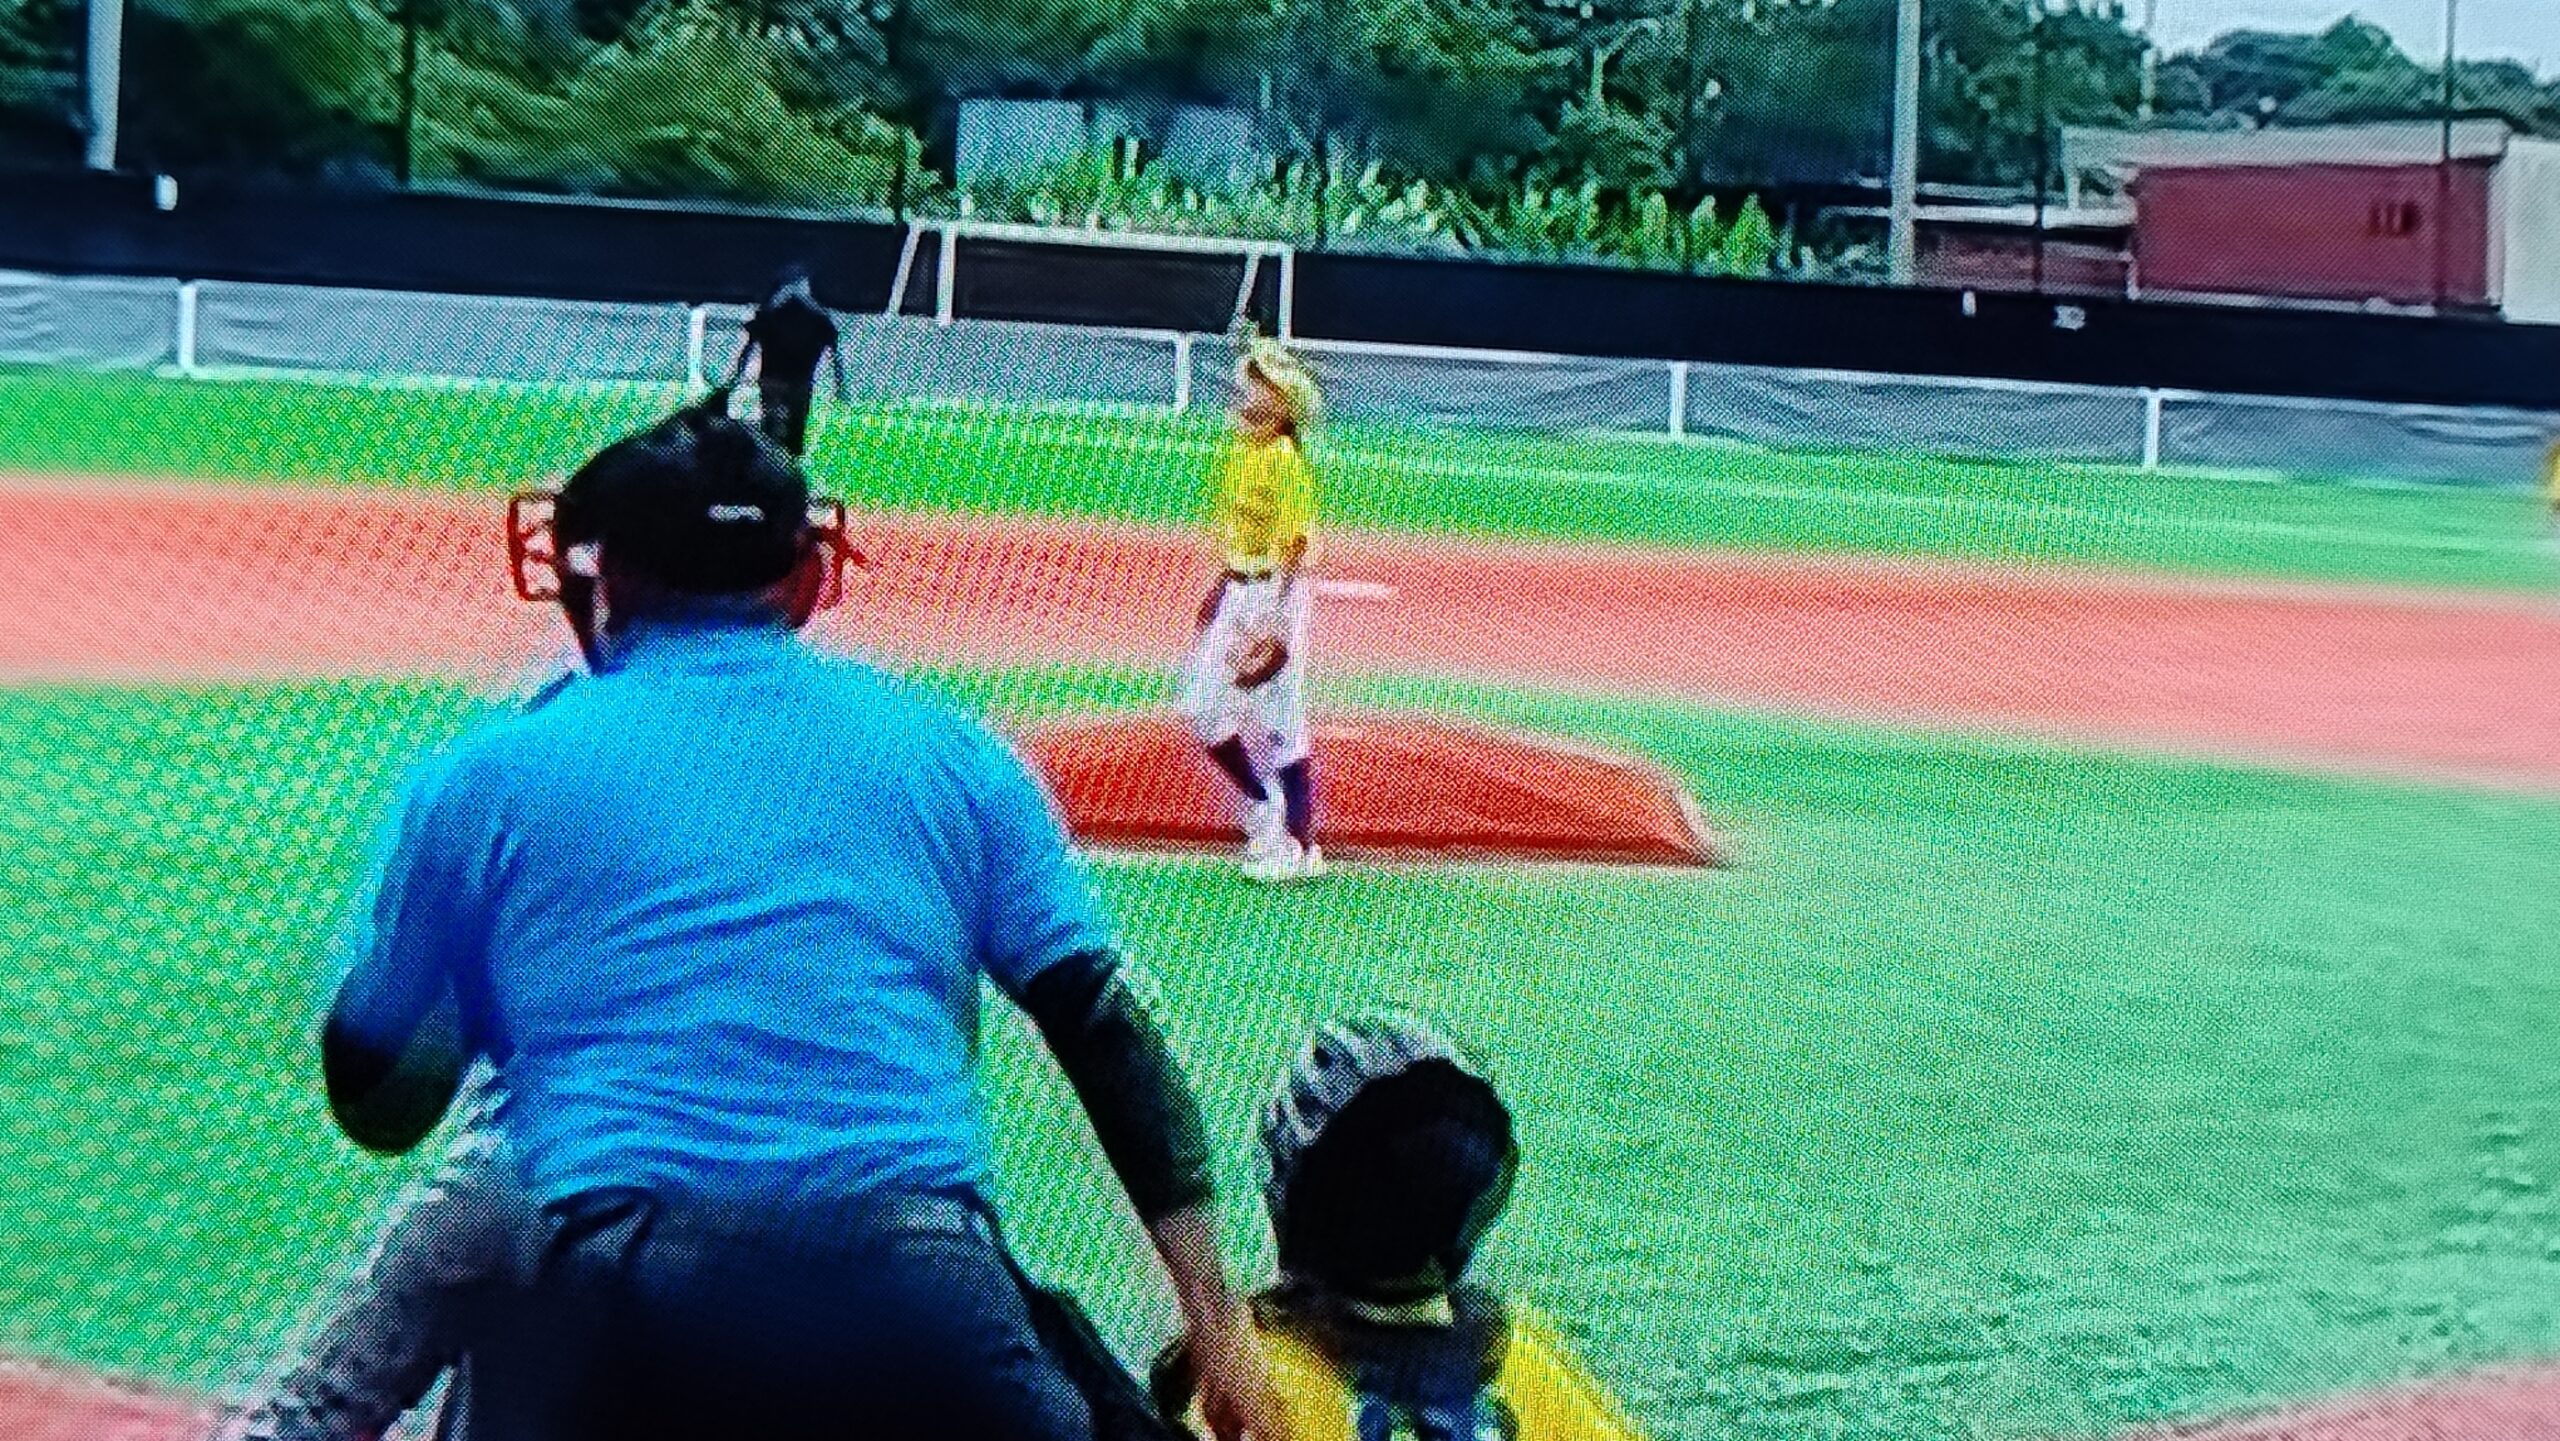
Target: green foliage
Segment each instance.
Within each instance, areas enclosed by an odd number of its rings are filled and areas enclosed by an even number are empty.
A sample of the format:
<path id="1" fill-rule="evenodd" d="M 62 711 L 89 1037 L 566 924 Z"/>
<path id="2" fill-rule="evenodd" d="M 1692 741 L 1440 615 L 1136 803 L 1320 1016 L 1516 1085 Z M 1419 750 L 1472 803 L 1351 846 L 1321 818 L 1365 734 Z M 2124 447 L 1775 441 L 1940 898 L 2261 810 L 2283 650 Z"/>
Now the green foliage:
<path id="1" fill-rule="evenodd" d="M 1881 172 L 1895 0 L 131 0 L 124 155 L 134 165 L 386 181 L 398 151 L 403 17 L 414 17 L 419 56 L 414 151 L 420 181 L 844 210 L 858 208 L 1290 240 L 1301 243 L 1588 259 L 1757 276 L 1792 262 L 1797 246 L 1760 215 L 1721 217 L 1698 196 Z M 2023 190 L 2037 178 L 2055 126 L 2130 124 L 2141 102 L 2144 47 L 2115 0 L 2076 0 L 2050 13 L 2032 0 L 1930 0 L 1923 143 L 1929 179 Z M 1214 194 L 1181 183 L 1128 152 L 1087 156 L 1032 181 L 981 185 L 963 198 L 930 169 L 957 99 L 994 96 L 1102 99 L 1141 118 L 1181 102 L 1248 111 L 1272 162 L 1266 179 Z M 2239 31 L 2162 66 L 2157 103 L 2172 124 L 2323 123 L 2433 113 L 2441 79 L 2373 26 L 2347 20 L 2316 36 Z M 0 148 L 75 144 L 78 0 L 0 0 Z M 2560 135 L 2560 88 L 2511 63 L 2470 63 L 2459 74 L 2461 104 Z M 1812 247 L 1854 270 L 1856 237 L 1815 226 Z"/>
<path id="2" fill-rule="evenodd" d="M 71 0 L 0 0 L 0 148 L 59 153 L 74 141 L 80 97 L 77 73 L 79 6 Z"/>
<path id="3" fill-rule="evenodd" d="M 778 43 L 743 30 L 733 17 L 698 1 L 645 15 L 617 44 L 591 48 L 578 65 L 556 78 L 506 72 L 459 45 L 429 50 L 422 59 L 417 172 L 425 180 L 454 180 L 499 187 L 637 196 L 682 195 L 746 203 L 829 209 L 881 204 L 902 147 L 913 164 L 913 139 L 858 108 L 796 109 L 782 95 L 788 78 Z"/>
<path id="4" fill-rule="evenodd" d="M 1470 188 L 1399 177 L 1375 160 L 1355 171 L 1337 157 L 1324 173 L 1304 162 L 1285 167 L 1268 182 L 1233 191 L 1199 190 L 1136 158 L 1133 146 L 1098 147 L 1026 183 L 980 182 L 963 195 L 938 194 L 924 208 L 928 213 L 988 221 L 1179 234 L 1207 234 L 1306 243 L 1320 233 L 1339 246 L 1557 261 L 1604 261 L 1741 276 L 1770 276 L 1786 248 L 1758 199 L 1749 200 L 1728 229 L 1711 197 L 1684 211 L 1662 190 L 1611 191 L 1589 176 L 1571 184 L 1524 181 L 1489 197 Z"/>
<path id="5" fill-rule="evenodd" d="M 2241 31 L 2223 36 L 2200 52 L 2172 60 L 2163 68 L 2163 112 L 2239 123 L 2321 124 L 2435 117 L 2444 98 L 2442 66 L 2421 63 L 2402 51 L 2385 30 L 2350 18 L 2317 35 Z M 2456 68 L 2456 105 L 2466 113 L 2494 113 L 2533 133 L 2560 137 L 2560 82 L 2545 84 L 2523 66 L 2508 62 L 2465 61 Z"/>
<path id="6" fill-rule="evenodd" d="M 129 158 L 164 168 L 205 167 L 298 174 L 379 170 L 391 154 L 400 41 L 398 29 L 384 11 L 359 0 L 143 0 L 128 11 L 123 146 Z"/>
<path id="7" fill-rule="evenodd" d="M 1757 196 L 1747 198 L 1725 236 L 1722 248 L 1724 267 L 1728 273 L 1755 276 L 1770 273 L 1781 244 L 1769 216 Z"/>

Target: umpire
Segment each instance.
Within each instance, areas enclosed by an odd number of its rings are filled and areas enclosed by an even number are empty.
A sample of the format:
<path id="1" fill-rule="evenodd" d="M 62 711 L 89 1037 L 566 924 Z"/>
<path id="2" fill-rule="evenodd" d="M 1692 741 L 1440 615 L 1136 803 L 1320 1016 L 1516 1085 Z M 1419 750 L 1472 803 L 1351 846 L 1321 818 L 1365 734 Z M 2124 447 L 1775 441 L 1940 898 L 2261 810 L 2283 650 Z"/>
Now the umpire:
<path id="1" fill-rule="evenodd" d="M 407 784 L 322 1045 L 331 1106 L 350 1135 L 382 1151 L 422 1140 L 464 1059 L 485 1054 L 503 1080 L 510 1154 L 546 1231 L 530 1292 L 483 1328 L 474 1349 L 474 1438 L 943 1437 L 1046 1441 L 1094 1435 L 1092 1409 L 1036 1332 L 1025 1285 L 993 1227 L 974 1071 L 982 977 L 1029 1014 L 1070 1080 L 1171 1277 L 1221 1437 L 1273 1437 L 1270 1384 L 1212 1241 L 1209 1153 L 1197 1104 L 1133 987 L 1045 793 L 1012 752 L 970 721 L 861 664 L 823 656 L 799 639 L 828 561 L 799 470 L 744 424 L 699 408 L 605 448 L 567 481 L 554 510 L 564 604 L 595 669 L 546 705 L 473 730 Z"/>
<path id="2" fill-rule="evenodd" d="M 757 373 L 759 423 L 770 440 L 796 458 L 804 455 L 817 369 L 823 359 L 830 364 L 836 398 L 840 403 L 848 396 L 838 327 L 814 297 L 808 272 L 796 266 L 782 272 L 768 297 L 743 326 L 741 345 L 725 388 L 735 388 L 753 362 Z"/>

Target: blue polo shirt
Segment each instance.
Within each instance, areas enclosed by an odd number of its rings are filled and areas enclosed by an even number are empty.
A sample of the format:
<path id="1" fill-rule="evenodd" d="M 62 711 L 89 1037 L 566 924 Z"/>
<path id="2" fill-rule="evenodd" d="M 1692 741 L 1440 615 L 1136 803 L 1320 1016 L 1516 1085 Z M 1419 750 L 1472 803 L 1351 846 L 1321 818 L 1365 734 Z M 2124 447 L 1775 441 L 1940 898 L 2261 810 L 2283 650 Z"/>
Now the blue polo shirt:
<path id="1" fill-rule="evenodd" d="M 1054 961 L 1114 943 L 1045 792 L 1012 751 L 968 718 L 861 663 L 819 655 L 777 623 L 711 608 L 620 636 L 603 673 L 564 685 L 538 705 L 481 726 L 413 776 L 387 839 L 350 962 L 384 977 L 450 976 L 464 998 L 465 1021 L 504 1077 L 509 1138 L 539 1200 L 625 1184 L 751 1202 L 978 1186 L 986 1164 L 974 1074 L 981 978 L 1014 995 Z M 349 1017 L 359 1037 L 398 1043 L 382 1018 Z"/>

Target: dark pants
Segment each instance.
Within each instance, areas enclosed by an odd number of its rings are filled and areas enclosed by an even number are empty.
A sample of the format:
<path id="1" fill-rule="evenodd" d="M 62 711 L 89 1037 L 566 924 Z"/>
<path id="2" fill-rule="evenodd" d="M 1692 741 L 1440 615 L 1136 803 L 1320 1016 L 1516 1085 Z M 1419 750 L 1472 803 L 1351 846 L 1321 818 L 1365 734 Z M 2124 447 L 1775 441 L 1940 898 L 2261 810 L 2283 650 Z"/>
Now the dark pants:
<path id="1" fill-rule="evenodd" d="M 769 439 L 794 457 L 803 456 L 813 399 L 812 386 L 767 382 L 759 385 L 759 424 Z"/>
<path id="2" fill-rule="evenodd" d="M 551 1240 L 523 1311 L 475 1354 L 472 1441 L 697 1441 L 725 1437 L 986 1441 L 1088 1441 L 1094 1431 L 1088 1407 L 1036 1335 L 1021 1287 L 982 1208 L 960 1200 L 922 1196 L 853 1206 L 831 1216 L 757 1217 L 621 1191 L 585 1195 L 551 1209 Z"/>

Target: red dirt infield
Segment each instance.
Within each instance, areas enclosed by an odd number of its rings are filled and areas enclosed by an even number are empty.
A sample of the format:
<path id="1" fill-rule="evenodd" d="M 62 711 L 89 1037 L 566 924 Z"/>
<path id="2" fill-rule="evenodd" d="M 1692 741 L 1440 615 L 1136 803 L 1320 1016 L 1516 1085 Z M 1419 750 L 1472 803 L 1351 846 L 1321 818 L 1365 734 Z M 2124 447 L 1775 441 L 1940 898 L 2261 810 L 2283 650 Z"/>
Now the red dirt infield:
<path id="1" fill-rule="evenodd" d="M 1317 672 L 1428 675 L 1784 709 L 2552 792 L 2560 783 L 2560 604 L 2523 597 L 2459 597 L 2097 574 L 1344 536 L 1331 544 L 1329 570 L 1344 580 L 1391 587 L 1396 599 L 1318 604 Z M 23 682 L 432 674 L 496 677 L 563 645 L 556 615 L 512 600 L 505 578 L 500 504 L 489 498 L 20 480 L 0 488 L 0 566 L 13 604 L 0 611 L 0 677 Z M 1186 641 L 1206 558 L 1188 535 L 1148 528 L 981 519 L 871 519 L 860 537 L 879 568 L 855 578 L 853 605 L 825 622 L 830 639 L 901 661 L 1171 664 Z"/>
<path id="2" fill-rule="evenodd" d="M 1410 714 L 1330 712 L 1312 727 L 1314 770 L 1323 787 L 1322 844 L 1337 857 L 1400 855 L 1564 860 L 1676 866 L 1710 865 L 1722 859 L 1683 786 L 1666 773 L 1634 758 L 1563 746 L 1537 737 Z M 1149 712 L 1041 725 L 1021 734 L 1022 747 L 1049 781 L 1076 836 L 1095 844 L 1225 846 L 1241 839 L 1232 790 L 1203 755 L 1187 721 L 1177 715 Z"/>

